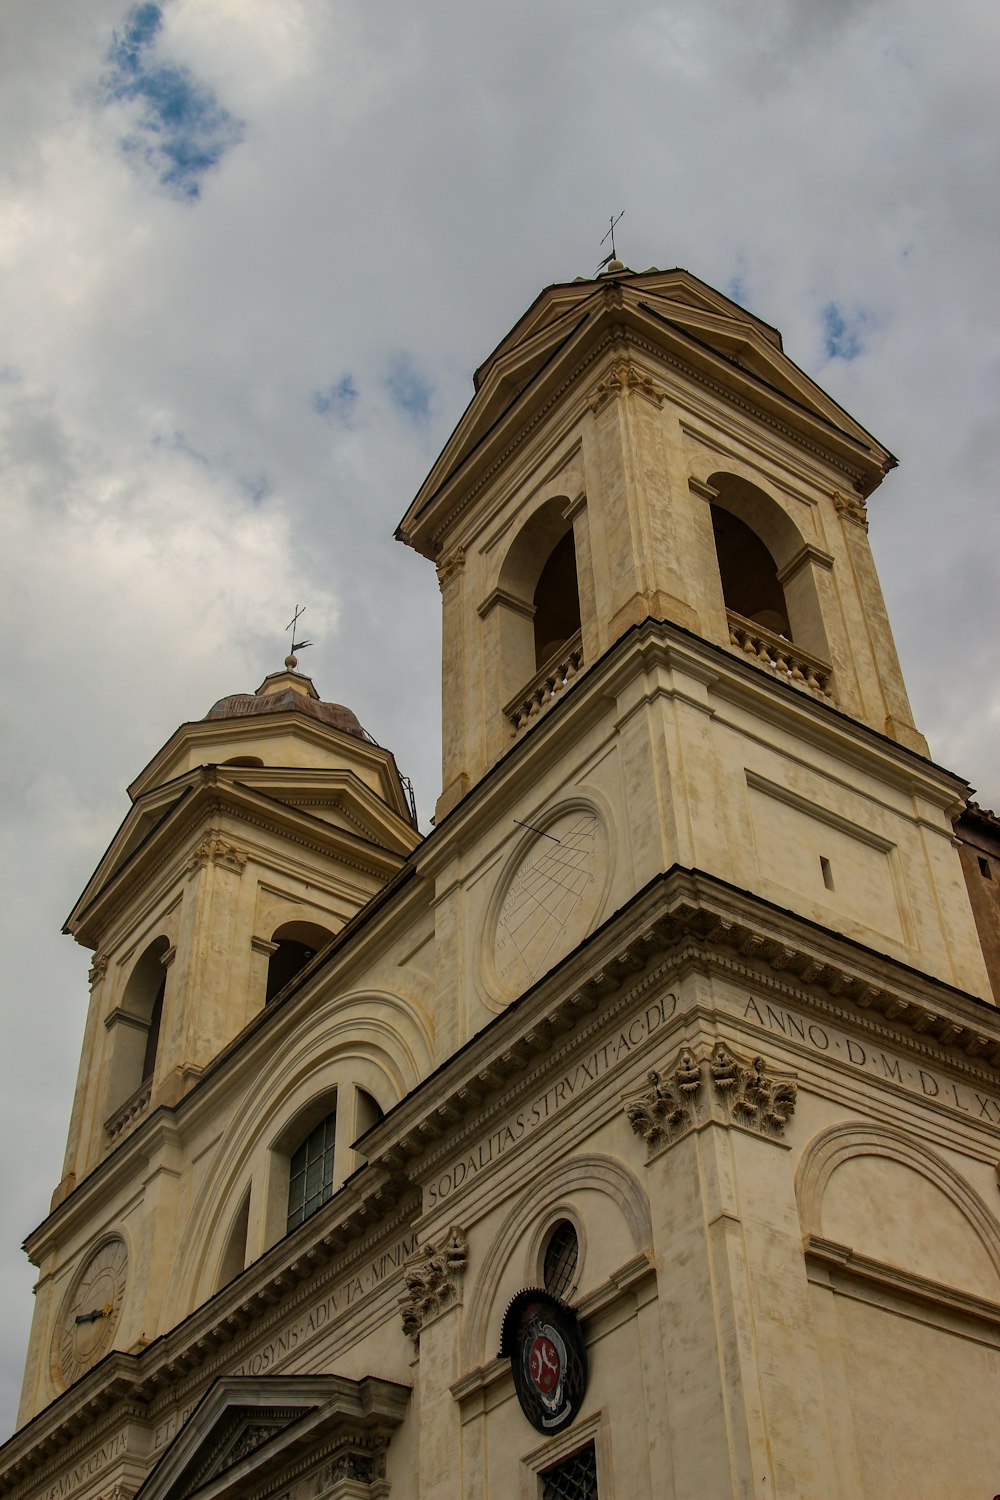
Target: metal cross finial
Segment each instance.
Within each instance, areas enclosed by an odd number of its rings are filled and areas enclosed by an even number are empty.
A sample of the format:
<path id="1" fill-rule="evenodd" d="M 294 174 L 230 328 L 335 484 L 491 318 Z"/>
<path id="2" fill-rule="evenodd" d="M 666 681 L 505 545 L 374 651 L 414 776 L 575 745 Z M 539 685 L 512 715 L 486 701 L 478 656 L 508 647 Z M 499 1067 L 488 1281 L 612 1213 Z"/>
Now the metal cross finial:
<path id="1" fill-rule="evenodd" d="M 298 650 L 305 649 L 313 643 L 307 640 L 295 641 L 295 631 L 298 620 L 305 611 L 305 607 L 296 606 L 293 618 L 284 629 L 292 631 L 292 638 L 289 656 L 285 660 L 285 665 L 293 668 L 297 663 L 294 653 Z"/>
<path id="2" fill-rule="evenodd" d="M 617 258 L 615 244 L 614 231 L 616 226 L 624 214 L 624 209 L 616 216 L 611 216 L 609 230 L 602 239 L 601 244 L 603 245 L 610 237 L 611 243 L 611 252 L 599 263 L 598 272 Z"/>

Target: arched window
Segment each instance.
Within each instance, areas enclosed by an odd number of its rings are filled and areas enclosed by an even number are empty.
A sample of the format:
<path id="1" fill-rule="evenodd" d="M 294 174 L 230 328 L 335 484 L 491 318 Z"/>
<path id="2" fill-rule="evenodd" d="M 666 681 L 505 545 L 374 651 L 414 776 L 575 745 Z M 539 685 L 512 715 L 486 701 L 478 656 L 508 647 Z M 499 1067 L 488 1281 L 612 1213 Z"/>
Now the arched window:
<path id="1" fill-rule="evenodd" d="M 579 1244 L 576 1229 L 568 1219 L 562 1219 L 553 1227 L 546 1244 L 543 1259 L 543 1280 L 545 1289 L 554 1296 L 567 1301 L 576 1290 L 576 1277 L 579 1255 Z"/>
<path id="2" fill-rule="evenodd" d="M 249 1224 L 250 1191 L 248 1187 L 231 1226 L 216 1280 L 216 1290 L 221 1289 L 242 1272 L 246 1264 L 246 1260 Z"/>
<path id="3" fill-rule="evenodd" d="M 717 505 L 711 504 L 712 522 L 724 598 L 727 609 L 775 634 L 791 640 L 791 631 L 784 594 L 773 557 L 759 537 L 740 517 Z"/>
<path id="4" fill-rule="evenodd" d="M 289 1171 L 288 1206 L 286 1232 L 294 1229 L 332 1197 L 334 1177 L 334 1159 L 336 1135 L 336 1111 L 334 1110 L 318 1123 L 301 1142 L 291 1155 Z"/>
<path id="5" fill-rule="evenodd" d="M 533 596 L 534 620 L 535 667 L 539 668 L 561 653 L 568 641 L 580 631 L 581 621 L 574 538 L 571 528 L 555 545 L 541 571 Z"/>
<path id="6" fill-rule="evenodd" d="M 153 1077 L 157 1058 L 167 974 L 165 963 L 171 952 L 169 940 L 163 935 L 148 945 L 135 964 L 124 989 L 120 1003 L 107 1021 L 112 1035 L 112 1052 L 109 1085 L 109 1108 L 115 1110 Z"/>
<path id="7" fill-rule="evenodd" d="M 253 755 L 238 755 L 229 758 L 221 763 L 225 766 L 252 767 L 252 768 L 263 767 L 264 762 L 260 757 Z"/>
<path id="8" fill-rule="evenodd" d="M 333 934 L 327 929 L 318 924 L 303 922 L 289 922 L 277 928 L 270 939 L 276 946 L 269 959 L 265 1003 L 270 1002 L 277 993 L 284 988 L 315 954 L 322 947 L 329 942 Z"/>

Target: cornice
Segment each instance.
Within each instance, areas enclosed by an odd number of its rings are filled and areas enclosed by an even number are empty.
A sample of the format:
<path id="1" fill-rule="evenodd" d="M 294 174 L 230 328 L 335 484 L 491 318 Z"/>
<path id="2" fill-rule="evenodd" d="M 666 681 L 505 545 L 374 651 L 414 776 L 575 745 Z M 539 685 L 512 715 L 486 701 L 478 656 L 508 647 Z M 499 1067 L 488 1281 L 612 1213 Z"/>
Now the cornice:
<path id="1" fill-rule="evenodd" d="M 661 368 L 665 365 L 687 382 L 692 382 L 744 412 L 791 444 L 834 466 L 863 497 L 871 493 L 886 472 L 871 449 L 829 419 L 811 411 L 746 367 L 729 362 L 739 379 L 767 391 L 773 400 L 795 407 L 811 425 L 830 427 L 829 442 L 825 443 L 751 399 L 673 349 L 669 349 L 625 323 L 616 323 L 602 332 L 583 358 L 577 360 L 554 389 L 526 416 L 522 418 L 504 444 L 449 506 L 431 533 L 425 555 L 436 556 L 442 551 L 445 536 L 472 502 L 576 383 L 610 349 L 639 351 Z M 581 392 L 579 406 L 571 414 L 575 420 L 594 403 L 595 391 Z M 440 484 L 437 496 L 457 482 L 463 463 Z M 857 448 L 859 461 L 852 464 L 839 447 Z M 874 483 L 865 475 L 869 466 L 880 470 Z M 415 542 L 397 530 L 397 537 Z M 725 356 L 709 351 L 721 362 Z M 676 329 L 675 337 L 686 336 Z M 475 448 L 466 461 L 474 459 Z"/>
<path id="2" fill-rule="evenodd" d="M 165 1399 L 172 1405 L 230 1369 L 239 1353 L 251 1350 L 276 1325 L 364 1263 L 380 1243 L 412 1226 L 419 1211 L 419 1201 L 406 1184 L 389 1178 L 375 1167 L 362 1168 L 322 1209 L 176 1327 L 135 1353 L 113 1352 L 9 1439 L 0 1451 L 0 1495 L 29 1483 L 37 1486 L 50 1471 L 54 1478 L 65 1469 L 70 1448 L 79 1440 L 89 1448 L 97 1435 L 118 1428 L 128 1415 L 149 1422 Z"/>

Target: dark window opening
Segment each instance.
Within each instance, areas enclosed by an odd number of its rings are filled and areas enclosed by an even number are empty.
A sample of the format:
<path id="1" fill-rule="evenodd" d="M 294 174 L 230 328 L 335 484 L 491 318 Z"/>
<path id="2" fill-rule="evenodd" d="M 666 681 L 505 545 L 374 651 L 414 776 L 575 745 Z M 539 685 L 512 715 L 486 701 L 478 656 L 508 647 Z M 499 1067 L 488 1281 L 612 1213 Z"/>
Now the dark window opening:
<path id="1" fill-rule="evenodd" d="M 260 757 L 252 755 L 238 755 L 225 760 L 222 764 L 226 766 L 259 767 L 263 767 L 263 761 Z"/>
<path id="2" fill-rule="evenodd" d="M 292 1155 L 290 1165 L 287 1226 L 287 1231 L 291 1231 L 314 1213 L 332 1197 L 333 1188 L 336 1115 L 335 1110 L 315 1127 Z"/>
<path id="3" fill-rule="evenodd" d="M 305 965 L 315 955 L 316 949 L 295 939 L 278 939 L 276 950 L 271 956 L 269 962 L 266 995 L 266 1002 L 270 1001 Z"/>
<path id="4" fill-rule="evenodd" d="M 598 1500 L 596 1453 L 595 1444 L 591 1443 L 545 1471 L 540 1476 L 542 1483 L 542 1500 Z"/>
<path id="5" fill-rule="evenodd" d="M 989 860 L 983 857 L 978 857 L 978 862 L 980 873 L 985 879 L 992 879 L 992 873 Z"/>
<path id="6" fill-rule="evenodd" d="M 824 856 L 820 856 L 820 864 L 823 881 L 826 888 L 832 891 L 835 889 L 831 863 L 829 859 Z"/>
<path id="7" fill-rule="evenodd" d="M 159 1039 L 163 1000 L 166 983 L 166 974 L 164 973 L 152 1005 L 147 1030 L 142 1070 L 141 1083 L 145 1083 L 153 1075 Z"/>
<path id="8" fill-rule="evenodd" d="M 724 600 L 727 609 L 777 635 L 792 640 L 783 590 L 777 576 L 777 569 L 770 552 L 754 531 L 735 515 L 713 504 L 711 514 Z"/>
<path id="9" fill-rule="evenodd" d="M 557 1223 L 550 1236 L 546 1247 L 543 1264 L 543 1277 L 545 1289 L 555 1296 L 567 1301 L 575 1290 L 575 1278 L 579 1254 L 579 1244 L 575 1227 L 567 1220 L 562 1220 Z"/>
<path id="10" fill-rule="evenodd" d="M 320 948 L 330 941 L 333 933 L 318 924 L 306 922 L 289 922 L 280 926 L 273 932 L 271 940 L 276 946 L 269 960 L 265 999 L 266 1004 L 299 973 Z"/>
<path id="11" fill-rule="evenodd" d="M 581 620 L 574 537 L 571 528 L 554 547 L 540 574 L 534 593 L 534 637 L 536 670 L 562 651 L 568 641 L 581 630 Z"/>

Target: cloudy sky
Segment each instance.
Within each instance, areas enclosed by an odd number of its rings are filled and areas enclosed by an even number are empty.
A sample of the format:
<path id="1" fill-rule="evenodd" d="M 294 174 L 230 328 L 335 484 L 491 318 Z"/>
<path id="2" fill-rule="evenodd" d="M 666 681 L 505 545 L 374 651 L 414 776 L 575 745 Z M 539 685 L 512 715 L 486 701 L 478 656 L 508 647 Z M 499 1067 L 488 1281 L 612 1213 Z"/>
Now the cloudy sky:
<path id="1" fill-rule="evenodd" d="M 57 1183 L 87 996 L 87 955 L 58 930 L 127 806 L 123 788 L 181 720 L 200 717 L 223 693 L 252 690 L 285 653 L 284 628 L 298 602 L 315 644 L 304 659 L 324 696 L 347 702 L 415 780 L 425 825 L 438 788 L 438 590 L 432 566 L 392 541 L 392 530 L 471 394 L 471 372 L 545 284 L 595 272 L 609 215 L 624 209 L 618 251 L 631 267 L 684 265 L 782 328 L 788 353 L 901 458 L 871 505 L 871 535 L 918 721 L 937 759 L 970 779 L 985 804 L 1000 807 L 996 458 L 1000 11 L 987 0 L 503 0 L 161 0 L 5 0 L 0 16 L 0 557 L 5 658 L 3 789 L 5 997 L 3 1042 L 0 1429 L 11 1429 L 30 1312 L 32 1273 L 18 1248 Z"/>

